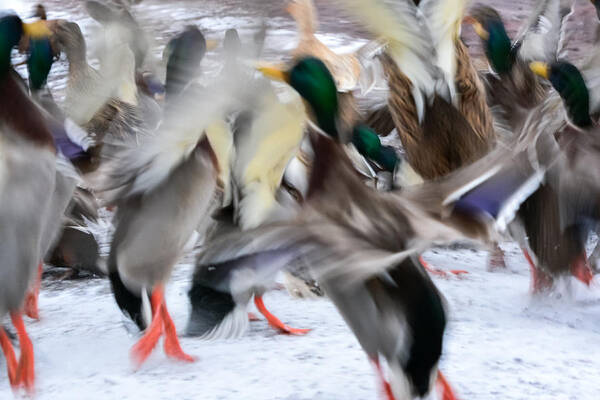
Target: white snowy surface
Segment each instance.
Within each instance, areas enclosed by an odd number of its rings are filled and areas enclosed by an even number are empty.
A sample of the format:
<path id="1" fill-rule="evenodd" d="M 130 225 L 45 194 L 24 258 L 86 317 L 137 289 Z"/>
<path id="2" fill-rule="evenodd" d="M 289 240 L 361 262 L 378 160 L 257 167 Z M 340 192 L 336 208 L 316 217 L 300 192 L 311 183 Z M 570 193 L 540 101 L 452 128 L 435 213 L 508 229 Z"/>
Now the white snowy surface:
<path id="1" fill-rule="evenodd" d="M 373 370 L 353 336 L 329 300 L 294 300 L 283 291 L 270 292 L 265 297 L 266 306 L 290 326 L 314 329 L 306 337 L 280 336 L 263 321 L 251 323 L 249 332 L 240 340 L 207 342 L 194 338 L 181 338 L 183 349 L 199 359 L 195 364 L 182 364 L 167 359 L 159 347 L 140 370 L 135 371 L 129 359 L 129 350 L 139 337 L 128 332 L 105 279 L 60 282 L 44 281 L 40 299 L 41 322 L 26 322 L 36 353 L 37 400 L 173 399 L 274 400 L 364 400 L 381 398 Z M 508 271 L 490 273 L 485 269 L 487 252 L 467 250 L 432 250 L 424 256 L 433 266 L 445 269 L 465 269 L 471 273 L 460 278 L 434 279 L 449 303 L 449 317 L 441 368 L 462 400 L 516 399 L 600 400 L 600 280 L 597 276 L 590 289 L 570 280 L 566 281 L 549 297 L 533 298 L 529 292 L 529 277 L 527 264 L 516 246 L 506 243 Z M 135 11 L 157 42 L 155 53 L 158 57 L 166 39 L 189 23 L 196 23 L 206 31 L 208 37 L 222 36 L 224 29 L 239 27 L 242 39 L 250 37 L 260 22 L 255 16 L 235 5 L 221 8 L 217 1 L 194 2 L 182 0 L 169 2 L 146 0 Z M 189 312 L 187 294 L 192 267 L 185 264 L 178 267 L 167 290 L 167 303 L 179 331 L 183 333 Z M 270 28 L 266 43 L 266 55 L 272 59 L 293 47 L 296 40 L 293 21 L 279 16 L 267 20 Z M 351 51 L 364 42 L 363 38 L 344 33 L 347 21 L 329 16 L 321 19 L 320 38 L 338 50 Z M 75 18 L 87 36 L 92 22 L 86 15 L 80 2 L 47 0 L 49 17 Z M 49 85 L 60 95 L 66 83 L 66 63 L 62 59 L 53 69 Z M 0 400 L 9 399 L 13 396 L 6 377 L 4 358 L 0 356 Z M 34 1 L 2 0 L 2 8 L 12 8 L 28 16 Z M 209 72 L 218 70 L 218 55 L 209 53 L 203 63 Z"/>
<path id="2" fill-rule="evenodd" d="M 272 291 L 265 296 L 266 305 L 285 322 L 295 327 L 314 328 L 306 337 L 284 336 L 273 331 L 264 320 L 251 323 L 249 332 L 240 340 L 207 342 L 194 338 L 181 338 L 183 349 L 199 359 L 195 364 L 184 364 L 167 359 L 160 346 L 140 370 L 135 371 L 128 352 L 139 336 L 128 334 L 105 279 L 78 281 L 44 282 L 40 298 L 41 321 L 26 323 L 36 350 L 37 400 L 62 399 L 182 399 L 353 400 L 380 399 L 377 381 L 369 363 L 357 342 L 328 299 L 294 300 L 284 291 Z M 598 400 L 600 392 L 600 281 L 597 276 L 591 289 L 569 280 L 550 297 L 531 298 L 527 264 L 515 246 L 507 244 L 508 271 L 490 273 L 485 270 L 487 252 L 470 250 L 432 250 L 424 256 L 435 267 L 469 270 L 469 274 L 460 278 L 434 279 L 449 303 L 449 321 L 441 367 L 462 400 L 516 399 Z M 189 311 L 187 297 L 191 265 L 179 265 L 167 290 L 167 303 L 179 331 L 184 331 Z M 0 399 L 10 399 L 11 392 L 5 375 L 0 373 Z M 5 370 L 4 360 L 0 358 L 0 369 Z"/>

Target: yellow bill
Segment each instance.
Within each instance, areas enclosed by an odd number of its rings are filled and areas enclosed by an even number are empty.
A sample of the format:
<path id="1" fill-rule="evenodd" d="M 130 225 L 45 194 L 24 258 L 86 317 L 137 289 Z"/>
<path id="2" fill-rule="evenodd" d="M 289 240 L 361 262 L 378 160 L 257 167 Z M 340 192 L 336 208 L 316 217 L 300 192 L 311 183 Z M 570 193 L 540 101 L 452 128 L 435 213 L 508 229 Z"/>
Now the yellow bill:
<path id="1" fill-rule="evenodd" d="M 271 64 L 260 64 L 256 66 L 256 69 L 262 73 L 267 77 L 271 79 L 289 83 L 289 73 L 287 72 L 282 64 L 277 65 Z"/>
<path id="2" fill-rule="evenodd" d="M 219 40 L 209 39 L 206 40 L 206 45 L 207 51 L 211 51 L 215 49 L 219 46 L 220 42 Z"/>
<path id="3" fill-rule="evenodd" d="M 463 20 L 463 22 L 467 23 L 472 25 L 477 35 L 482 39 L 487 41 L 489 38 L 489 32 L 487 32 L 481 23 L 474 18 L 470 16 L 466 16 Z"/>
<path id="4" fill-rule="evenodd" d="M 549 79 L 550 73 L 550 69 L 547 63 L 536 61 L 535 62 L 531 62 L 529 65 L 530 69 L 537 75 L 542 77 L 546 79 Z"/>
<path id="5" fill-rule="evenodd" d="M 51 37 L 52 33 L 46 25 L 45 21 L 40 20 L 35 22 L 29 23 L 23 23 L 23 28 L 25 35 L 31 38 L 35 39 L 46 38 Z"/>

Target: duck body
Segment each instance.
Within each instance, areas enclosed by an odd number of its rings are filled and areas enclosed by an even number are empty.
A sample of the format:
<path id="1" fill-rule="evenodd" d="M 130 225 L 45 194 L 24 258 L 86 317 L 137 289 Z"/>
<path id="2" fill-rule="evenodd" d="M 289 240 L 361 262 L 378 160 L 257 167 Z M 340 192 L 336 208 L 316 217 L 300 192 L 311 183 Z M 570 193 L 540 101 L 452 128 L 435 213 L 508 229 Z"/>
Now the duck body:
<path id="1" fill-rule="evenodd" d="M 0 285 L 0 318 L 10 315 L 18 334 L 21 352 L 18 364 L 4 328 L 0 328 L 0 339 L 6 360 L 9 381 L 14 390 L 24 387 L 29 393 L 33 392 L 35 380 L 34 354 L 32 343 L 27 333 L 22 317 L 25 294 L 32 281 L 43 245 L 42 238 L 55 182 L 56 152 L 51 134 L 39 109 L 29 98 L 21 81 L 11 66 L 11 50 L 19 43 L 27 26 L 15 15 L 7 15 L 0 18 L 0 98 L 2 102 L 0 109 L 0 253 L 4 261 L 0 270 L 2 277 Z M 47 76 L 35 76 L 35 81 L 44 82 Z M 50 68 L 42 68 L 37 73 L 47 73 Z"/>
<path id="2" fill-rule="evenodd" d="M 386 359 L 390 368 L 394 371 L 391 383 L 394 393 L 410 392 L 411 397 L 425 396 L 430 390 L 433 383 L 431 373 L 437 363 L 442 352 L 442 344 L 446 323 L 445 309 L 441 295 L 431 280 L 418 264 L 414 264 L 410 258 L 397 265 L 392 267 L 386 272 L 353 286 L 351 290 L 342 290 L 331 280 L 322 281 L 323 287 L 371 360 L 375 362 L 380 356 Z M 399 372 L 404 370 L 407 382 L 398 379 L 404 374 Z"/>
<path id="3" fill-rule="evenodd" d="M 115 218 L 117 224 L 109 258 L 109 269 L 117 268 L 123 280 L 133 291 L 140 292 L 142 288 L 151 288 L 158 282 L 165 282 L 170 275 L 171 270 L 201 219 L 205 214 L 213 197 L 209 194 L 215 192 L 218 167 L 213 161 L 214 157 L 209 144 L 205 141 L 200 143 L 187 160 L 175 170 L 171 174 L 163 184 L 141 196 L 134 196 L 118 203 L 118 208 Z"/>
<path id="4" fill-rule="evenodd" d="M 425 104 L 423 120 L 420 124 L 417 118 L 417 107 L 412 97 L 412 85 L 406 76 L 398 68 L 389 56 L 381 55 L 382 62 L 390 88 L 389 105 L 396 129 L 405 149 L 407 160 L 417 173 L 425 179 L 434 179 L 444 175 L 479 158 L 488 152 L 491 146 L 490 141 L 477 135 L 463 115 L 443 97 L 436 95 L 430 104 Z M 460 131 L 462 134 L 453 134 Z M 393 110 L 403 110 L 398 112 Z"/>
<path id="5" fill-rule="evenodd" d="M 29 142 L 13 132 L 11 127 L 2 122 L 2 134 L 0 138 L 1 159 L 0 166 L 0 184 L 1 188 L 0 201 L 1 210 L 0 219 L 2 228 L 0 232 L 0 253 L 5 261 L 2 271 L 3 278 L 1 285 L 0 316 L 4 316 L 9 311 L 13 312 L 21 309 L 27 288 L 33 280 L 34 272 L 39 262 L 43 244 L 42 240 L 45 220 L 54 188 L 55 174 L 55 155 L 52 150 Z"/>

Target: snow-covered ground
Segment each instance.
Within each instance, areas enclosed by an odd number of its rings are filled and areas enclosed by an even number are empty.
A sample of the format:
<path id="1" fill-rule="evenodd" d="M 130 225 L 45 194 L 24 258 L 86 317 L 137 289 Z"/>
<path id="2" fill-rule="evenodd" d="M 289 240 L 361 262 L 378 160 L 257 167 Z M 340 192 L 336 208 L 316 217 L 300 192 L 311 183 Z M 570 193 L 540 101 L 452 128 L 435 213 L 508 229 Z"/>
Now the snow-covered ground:
<path id="1" fill-rule="evenodd" d="M 129 334 L 105 279 L 75 281 L 45 281 L 40 298 L 41 321 L 27 323 L 36 350 L 37 400 L 120 399 L 286 399 L 355 400 L 378 399 L 378 385 L 371 367 L 357 342 L 328 300 L 292 300 L 285 291 L 270 292 L 265 297 L 266 305 L 283 320 L 293 326 L 314 328 L 306 337 L 278 335 L 263 321 L 251 323 L 249 332 L 239 340 L 204 341 L 194 338 L 181 338 L 184 349 L 199 359 L 194 365 L 169 361 L 159 347 L 142 368 L 136 371 L 129 359 L 129 350 L 139 336 Z M 432 250 L 424 256 L 435 267 L 466 269 L 471 273 L 460 278 L 434 278 L 449 303 L 449 322 L 441 367 L 462 400 L 515 399 L 597 400 L 600 394 L 600 281 L 597 277 L 590 290 L 570 280 L 550 298 L 532 298 L 529 292 L 529 279 L 525 260 L 514 245 L 506 244 L 509 271 L 490 273 L 485 270 L 487 252 L 471 250 Z M 184 331 L 189 310 L 187 295 L 191 265 L 183 264 L 177 268 L 171 284 L 167 288 L 167 303 L 179 330 Z M 9 399 L 12 393 L 3 373 L 0 377 L 0 399 Z M 4 360 L 0 358 L 0 368 L 5 369 Z"/>
<path id="2" fill-rule="evenodd" d="M 379 388 L 371 367 L 356 340 L 328 300 L 294 300 L 284 291 L 269 292 L 265 297 L 266 305 L 285 322 L 295 327 L 314 328 L 306 337 L 280 336 L 263 321 L 251 323 L 249 332 L 240 340 L 207 342 L 194 338 L 182 338 L 182 347 L 199 359 L 192 365 L 169 361 L 159 348 L 141 369 L 135 371 L 129 359 L 129 351 L 140 335 L 128 333 L 105 279 L 73 281 L 44 281 L 40 299 L 41 321 L 26 323 L 36 350 L 37 400 L 169 399 L 356 400 L 379 399 Z M 462 400 L 517 399 L 596 400 L 600 398 L 600 279 L 596 278 L 591 288 L 584 288 L 578 282 L 566 281 L 551 297 L 531 298 L 527 263 L 515 245 L 506 243 L 508 271 L 490 273 L 485 269 L 487 253 L 479 250 L 432 250 L 424 256 L 434 266 L 444 269 L 465 269 L 471 273 L 460 278 L 434 278 L 449 304 L 449 321 L 441 367 Z M 156 39 L 158 56 L 167 38 L 189 23 L 197 23 L 211 36 L 221 36 L 226 28 L 237 27 L 248 37 L 261 21 L 248 10 L 255 6 L 265 15 L 276 14 L 267 20 L 271 29 L 266 44 L 267 56 L 273 58 L 294 46 L 294 24 L 283 12 L 283 2 L 267 1 L 245 2 L 237 0 L 196 2 L 181 0 L 166 2 L 147 0 L 136 8 L 137 14 Z M 184 330 L 189 310 L 187 294 L 192 266 L 184 263 L 177 268 L 166 293 L 168 306 L 179 330 Z M 348 22 L 325 10 L 321 19 L 322 38 L 337 49 L 353 49 L 363 41 Z M 79 1 L 47 0 L 50 18 L 71 18 L 79 22 L 87 36 L 91 22 Z M 65 64 L 62 60 L 52 73 L 50 86 L 59 92 L 65 85 Z M 29 14 L 33 1 L 1 0 L 2 8 L 13 8 L 23 15 Z M 0 356 L 0 399 L 10 399 L 12 395 L 5 373 L 5 360 Z M 531 1 L 504 0 L 503 4 L 518 3 L 511 12 L 525 15 Z M 218 65 L 216 55 L 208 53 L 206 63 L 210 71 Z"/>

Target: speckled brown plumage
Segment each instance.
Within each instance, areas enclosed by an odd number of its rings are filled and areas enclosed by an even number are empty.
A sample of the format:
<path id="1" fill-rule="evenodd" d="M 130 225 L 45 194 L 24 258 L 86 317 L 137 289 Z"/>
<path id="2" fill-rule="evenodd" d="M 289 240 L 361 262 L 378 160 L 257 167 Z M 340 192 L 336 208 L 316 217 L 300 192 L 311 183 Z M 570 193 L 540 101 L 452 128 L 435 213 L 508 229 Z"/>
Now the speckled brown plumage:
<path id="1" fill-rule="evenodd" d="M 457 66 L 455 82 L 457 93 L 459 97 L 458 109 L 462 114 L 482 141 L 482 148 L 476 152 L 481 155 L 485 154 L 496 138 L 493 122 L 493 117 L 490 109 L 487 103 L 485 88 L 475 68 L 472 63 L 466 47 L 459 38 L 455 43 Z"/>
<path id="2" fill-rule="evenodd" d="M 478 136 L 460 112 L 450 104 L 437 95 L 430 104 L 426 104 L 423 123 L 419 124 L 416 107 L 411 91 L 411 82 L 399 69 L 390 56 L 384 53 L 381 58 L 390 91 L 388 102 L 398 134 L 405 149 L 408 161 L 413 168 L 425 179 L 432 179 L 445 175 L 458 168 L 477 159 L 487 152 L 489 148 L 489 141 Z"/>
<path id="3" fill-rule="evenodd" d="M 395 127 L 394 121 L 391 113 L 387 104 L 385 104 L 377 108 L 370 110 L 365 119 L 365 124 L 375 131 L 379 136 L 386 136 L 390 134 Z"/>

